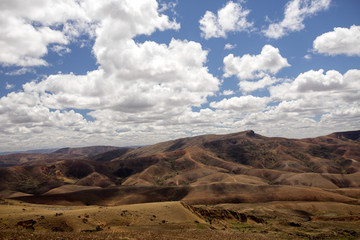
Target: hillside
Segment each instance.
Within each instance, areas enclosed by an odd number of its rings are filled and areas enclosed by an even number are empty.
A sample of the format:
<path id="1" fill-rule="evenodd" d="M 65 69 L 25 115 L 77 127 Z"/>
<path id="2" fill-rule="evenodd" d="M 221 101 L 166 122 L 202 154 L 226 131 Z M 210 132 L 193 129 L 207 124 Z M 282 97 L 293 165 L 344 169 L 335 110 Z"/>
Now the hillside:
<path id="1" fill-rule="evenodd" d="M 13 153 L 4 155 L 0 155 L 0 167 L 6 167 L 20 165 L 35 165 L 44 164 L 61 160 L 70 159 L 84 159 L 98 155 L 104 153 L 111 151 L 121 151 L 125 152 L 131 150 L 131 148 L 123 148 L 108 146 L 90 146 L 92 147 L 70 148 L 64 148 L 53 151 L 49 153 L 37 153 L 29 151 L 25 153 Z"/>
<path id="2" fill-rule="evenodd" d="M 32 195 L 20 197 L 25 201 L 40 203 L 79 205 L 95 204 L 108 205 L 147 202 L 182 200 L 191 203 L 203 204 L 249 202 L 294 201 L 309 201 L 338 202 L 358 204 L 360 197 L 360 131 L 336 133 L 316 138 L 300 139 L 272 138 L 259 135 L 251 131 L 222 135 L 207 135 L 175 140 L 135 149 L 107 149 L 103 147 L 92 152 L 85 148 L 81 150 L 62 149 L 51 154 L 62 154 L 62 158 L 57 158 L 51 155 L 39 155 L 37 161 L 26 161 L 18 166 L 0 168 L 0 188 L 3 196 L 19 196 L 19 192 Z M 4 156 L 11 160 L 12 155 Z"/>

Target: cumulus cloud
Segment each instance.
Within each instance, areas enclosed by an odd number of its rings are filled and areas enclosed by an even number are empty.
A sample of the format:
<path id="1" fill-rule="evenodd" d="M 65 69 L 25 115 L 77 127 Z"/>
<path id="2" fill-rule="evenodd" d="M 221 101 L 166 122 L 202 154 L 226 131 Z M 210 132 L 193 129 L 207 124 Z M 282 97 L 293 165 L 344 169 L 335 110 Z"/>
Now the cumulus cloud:
<path id="1" fill-rule="evenodd" d="M 70 136 L 72 131 L 83 138 L 82 144 L 107 144 L 107 139 L 118 140 L 123 144 L 148 144 L 155 131 L 158 140 L 162 132 L 166 138 L 170 131 L 174 137 L 184 136 L 184 129 L 176 126 L 186 123 L 179 116 L 196 116 L 189 113 L 194 106 L 198 107 L 207 102 L 207 97 L 214 95 L 219 89 L 220 81 L 209 72 L 206 65 L 208 52 L 202 48 L 201 44 L 192 41 L 172 39 L 168 44 L 159 44 L 152 41 L 136 42 L 132 39 L 139 35 L 149 35 L 156 31 L 173 30 L 179 29 L 180 25 L 159 12 L 159 6 L 155 0 L 137 1 L 109 1 L 103 2 L 88 0 L 81 2 L 81 7 L 89 21 L 94 23 L 94 40 L 93 53 L 100 67 L 84 75 L 66 74 L 59 73 L 23 85 L 23 91 L 5 96 L 0 100 L 0 127 L 7 130 L 13 139 L 22 139 L 25 133 L 38 133 L 31 138 L 39 142 L 45 139 L 54 139 L 53 134 L 63 129 L 63 137 Z M 80 114 L 76 112 L 77 109 L 86 110 L 93 121 L 89 122 Z M 205 122 L 206 111 L 202 111 L 203 117 L 199 120 L 191 119 L 194 126 Z M 71 38 L 76 36 L 76 28 L 67 28 L 66 33 L 71 31 Z M 61 52 L 63 48 L 64 44 L 58 44 Z M 56 139 L 56 143 L 61 144 L 62 140 Z M 11 146 L 10 142 L 3 145 Z M 126 133 L 131 129 L 131 134 Z"/>
<path id="2" fill-rule="evenodd" d="M 224 77 L 230 77 L 236 75 L 239 80 L 243 80 L 259 78 L 264 77 L 268 73 L 275 74 L 281 70 L 282 68 L 290 66 L 286 58 L 283 58 L 280 54 L 279 49 L 274 47 L 270 45 L 265 45 L 262 49 L 261 53 L 257 55 L 252 55 L 246 54 L 241 57 L 236 57 L 232 54 L 230 54 L 223 59 L 224 65 Z"/>
<path id="3" fill-rule="evenodd" d="M 52 75 L 45 80 L 38 83 L 29 83 L 24 86 L 25 91 L 34 91 L 41 94 L 43 103 L 50 108 L 63 109 L 68 108 L 97 109 L 106 108 L 123 112 L 160 111 L 167 111 L 173 107 L 190 105 L 199 106 L 206 102 L 206 97 L 214 94 L 218 89 L 219 81 L 209 73 L 205 65 L 207 53 L 198 43 L 178 40 L 173 39 L 168 46 L 164 44 L 160 45 L 154 42 L 146 42 L 140 45 L 130 41 L 127 50 L 117 52 L 116 56 L 107 57 L 100 60 L 110 64 L 102 69 L 96 70 L 82 76 L 71 74 Z"/>
<path id="4" fill-rule="evenodd" d="M 234 3 L 233 1 L 229 1 L 224 7 L 217 11 L 217 15 L 212 12 L 208 11 L 205 14 L 200 20 L 200 28 L 202 32 L 201 34 L 205 39 L 216 38 L 226 38 L 228 32 L 234 32 L 249 31 L 253 28 L 253 23 L 246 20 L 247 16 L 250 12 L 249 10 L 245 9 L 238 3 Z"/>
<path id="5" fill-rule="evenodd" d="M 360 96 L 359 92 L 360 90 L 360 84 L 358 80 L 360 77 L 360 70 L 354 69 L 348 71 L 343 75 L 335 70 L 329 70 L 325 74 L 323 68 L 317 71 L 311 70 L 301 74 L 293 81 L 288 81 L 276 86 L 274 86 L 269 89 L 272 97 L 283 100 L 290 99 L 295 99 L 300 97 L 311 96 L 309 97 L 320 96 L 327 97 L 336 99 L 336 97 L 340 97 L 343 99 L 349 99 L 349 101 L 353 100 Z"/>
<path id="6" fill-rule="evenodd" d="M 303 73 L 298 76 L 294 82 L 294 87 L 297 91 L 302 92 L 319 91 L 336 90 L 340 88 L 343 84 L 343 80 L 342 75 L 338 72 L 334 70 L 331 70 L 323 74 L 323 70 L 316 71 L 310 70 L 309 72 Z"/>
<path id="7" fill-rule="evenodd" d="M 359 102 L 353 102 L 355 103 L 351 103 L 344 105 L 340 106 L 332 111 L 323 115 L 322 114 L 321 121 L 324 125 L 337 127 L 335 128 L 340 129 L 350 129 L 348 130 L 358 129 L 359 125 L 360 113 L 360 106 Z M 346 121 L 343 120 L 346 119 Z M 331 131 L 333 130 L 328 130 Z"/>
<path id="8" fill-rule="evenodd" d="M 269 136 L 304 137 L 318 136 L 327 133 L 336 131 L 353 130 L 358 128 L 360 107 L 358 101 L 360 98 L 360 85 L 358 80 L 360 79 L 360 70 L 356 69 L 348 70 L 344 75 L 335 70 L 330 70 L 326 72 L 321 69 L 317 71 L 311 70 L 300 74 L 294 79 L 285 79 L 280 80 L 272 78 L 276 82 L 283 81 L 279 84 L 274 83 L 269 87 L 270 97 L 258 98 L 250 95 L 246 96 L 224 99 L 218 102 L 212 102 L 209 106 L 216 108 L 217 114 L 221 114 L 230 120 L 224 125 L 231 126 L 235 129 L 253 129 L 258 132 Z M 254 108 L 249 111 L 246 110 L 246 106 Z M 213 119 L 217 119 L 215 115 Z"/>
<path id="9" fill-rule="evenodd" d="M 157 30 L 177 29 L 181 26 L 177 23 L 169 20 L 167 16 L 158 14 L 158 5 L 156 1 L 131 1 L 101 2 L 88 0 L 83 5 L 90 17 L 101 22 L 96 29 L 96 37 L 93 51 L 101 68 L 82 76 L 70 74 L 64 75 L 54 75 L 39 83 L 28 84 L 24 88 L 41 93 L 43 103 L 47 106 L 55 109 L 78 108 L 95 110 L 108 109 L 117 112 L 133 113 L 138 112 L 151 112 L 159 117 L 165 112 L 169 112 L 172 108 L 192 106 L 199 106 L 206 102 L 206 97 L 214 94 L 218 89 L 219 81 L 209 73 L 205 65 L 207 58 L 207 53 L 198 42 L 172 39 L 168 45 L 149 41 L 142 43 L 136 43 L 132 38 L 141 34 L 150 34 Z"/>
<path id="10" fill-rule="evenodd" d="M 84 0 L 81 5 L 89 18 L 93 21 L 99 21 L 101 24 L 96 27 L 96 39 L 97 43 L 108 40 L 110 42 L 136 37 L 134 36 L 141 34 L 149 35 L 158 30 L 163 31 L 167 29 L 179 29 L 181 25 L 174 21 L 170 21 L 168 16 L 163 14 L 159 14 L 157 1 L 153 0 L 133 1 L 128 0 L 124 1 L 114 1 L 101 2 L 93 0 Z M 116 29 L 120 31 L 113 31 Z"/>
<path id="11" fill-rule="evenodd" d="M 245 112 L 254 111 L 259 111 L 263 110 L 269 101 L 269 99 L 265 97 L 255 97 L 251 95 L 246 95 L 248 96 L 234 97 L 233 97 L 229 99 L 224 99 L 218 102 L 211 102 L 210 105 L 212 107 L 218 109 L 232 110 Z"/>
<path id="12" fill-rule="evenodd" d="M 302 116 L 309 117 L 333 112 L 340 108 L 344 109 L 348 109 L 349 105 L 357 102 L 360 97 L 360 85 L 358 80 L 360 76 L 360 70 L 355 69 L 347 71 L 344 75 L 334 70 L 330 70 L 325 73 L 322 69 L 317 71 L 311 70 L 301 74 L 293 81 L 286 81 L 283 83 L 269 88 L 270 94 L 272 99 L 281 103 L 277 106 L 277 110 L 283 112 L 290 112 Z"/>
<path id="13" fill-rule="evenodd" d="M 69 43 L 69 40 L 64 32 L 60 29 L 56 29 L 57 25 L 76 19 L 83 21 L 87 20 L 85 14 L 78 2 L 70 0 L 59 1 L 53 0 L 40 0 L 35 2 L 15 0 L 5 0 L 0 2 L 0 47 L 2 50 L 0 53 L 0 64 L 5 65 L 28 66 L 43 66 L 48 64 L 42 57 L 46 55 L 48 51 L 47 47 L 51 44 L 65 45 Z"/>
<path id="14" fill-rule="evenodd" d="M 207 96 L 217 92 L 219 81 L 209 74 L 205 65 L 207 54 L 198 43 L 178 40 L 173 39 L 168 45 L 148 41 L 144 43 L 136 43 L 132 38 L 139 34 L 150 34 L 157 30 L 178 29 L 179 25 L 175 22 L 169 21 L 168 17 L 157 12 L 158 6 L 156 1 L 144 1 L 140 2 L 126 1 L 101 3 L 89 0 L 83 2 L 82 6 L 87 14 L 94 20 L 100 21 L 96 29 L 96 37 L 93 51 L 101 67 L 84 75 L 64 74 L 52 75 L 40 82 L 32 82 L 24 85 L 24 91 L 40 93 L 42 103 L 49 108 L 58 109 L 75 108 L 96 110 L 102 108 L 108 108 L 118 111 L 129 112 L 148 111 L 154 108 L 164 109 L 168 106 L 185 105 L 192 104 L 198 106 L 205 102 Z"/>
<path id="15" fill-rule="evenodd" d="M 83 75 L 57 73 L 25 84 L 22 91 L 12 92 L 0 99 L 0 150 L 23 149 L 35 146 L 52 147 L 87 145 L 139 145 L 188 136 L 189 134 L 224 133 L 253 129 L 261 134 L 306 137 L 321 133 L 331 124 L 341 131 L 359 121 L 358 108 L 360 70 L 353 69 L 344 74 L 334 71 L 311 71 L 301 74 L 294 80 L 277 79 L 273 76 L 283 68 L 289 66 L 287 59 L 281 56 L 278 49 L 266 44 L 260 54 L 237 57 L 231 54 L 224 59 L 224 77 L 236 75 L 239 79 L 239 88 L 245 94 L 268 87 L 270 91 L 270 97 L 248 96 L 235 97 L 232 90 L 219 91 L 220 81 L 210 73 L 207 64 L 208 52 L 198 42 L 176 39 L 160 44 L 153 41 L 138 42 L 133 39 L 140 35 L 150 35 L 156 31 L 177 31 L 181 25 L 165 15 L 161 6 L 154 0 L 130 1 L 97 1 L 93 0 L 73 1 L 50 1 L 40 0 L 32 3 L 36 9 L 26 13 L 20 5 L 31 3 L 5 0 L 0 2 L 0 9 L 11 9 L 10 20 L 20 21 L 22 27 L 29 27 L 31 33 L 39 34 L 40 39 L 45 36 L 46 29 L 50 29 L 49 40 L 38 43 L 43 52 L 36 48 L 39 54 L 17 51 L 12 53 L 19 62 L 29 60 L 28 65 L 34 66 L 37 60 L 42 64 L 47 64 L 43 59 L 44 54 L 55 46 L 66 51 L 68 44 L 81 38 L 81 34 L 89 34 L 94 44 L 92 50 L 99 67 Z M 28 34 L 20 36 L 12 46 L 21 48 L 28 38 L 35 39 Z M 210 108 L 204 108 L 210 96 L 229 96 L 209 103 Z M 33 68 L 19 68 L 18 73 L 22 74 Z M 314 116 L 322 114 L 321 121 L 314 120 Z M 349 121 L 349 125 L 340 117 L 342 113 Z M 1 52 L 8 54 L 13 50 L 7 49 Z M 220 24 L 221 13 L 215 19 Z M 200 107 L 200 111 L 193 111 L 194 107 Z M 10 40 L 4 43 L 10 47 Z M 56 4 L 61 4 L 53 9 Z"/>
<path id="16" fill-rule="evenodd" d="M 343 74 L 333 70 L 328 71 L 320 70 L 316 71 L 312 70 L 303 73 L 293 80 L 285 80 L 280 84 L 269 87 L 270 97 L 269 104 L 261 111 L 252 111 L 233 123 L 233 127 L 249 126 L 263 134 L 269 135 L 306 137 L 319 135 L 335 131 L 343 131 L 347 129 L 356 129 L 360 120 L 358 99 L 360 98 L 360 85 L 358 81 L 360 74 L 360 70 L 352 69 Z M 266 122 L 267 128 L 262 127 L 264 122 Z"/>
<path id="17" fill-rule="evenodd" d="M 328 32 L 321 35 L 316 38 L 313 43 L 313 47 L 316 52 L 327 55 L 335 55 L 344 54 L 350 56 L 360 56 L 360 26 L 353 25 L 349 28 L 334 28 L 334 31 Z"/>
<path id="18" fill-rule="evenodd" d="M 61 112 L 58 110 L 52 111 L 40 104 L 41 102 L 38 95 L 32 93 L 22 92 L 13 92 L 0 99 L 0 116 L 2 124 L 10 126 L 6 128 L 2 128 L 5 133 L 15 133 L 20 130 L 30 131 L 34 128 L 54 126 L 58 126 L 65 127 L 63 126 L 71 127 L 86 122 L 83 118 L 81 114 L 78 114 L 73 111 L 67 111 Z"/>
<path id="19" fill-rule="evenodd" d="M 326 10 L 329 8 L 331 0 L 315 0 L 311 1 L 307 0 L 292 0 L 287 3 L 285 7 L 284 15 L 284 19 L 278 23 L 271 23 L 266 30 L 262 31 L 266 36 L 270 38 L 278 39 L 292 32 L 299 31 L 305 28 L 303 21 L 307 18 L 312 16 L 321 11 Z"/>
<path id="20" fill-rule="evenodd" d="M 257 81 L 240 81 L 238 85 L 239 85 L 240 91 L 242 91 L 244 93 L 249 93 L 255 91 L 259 89 L 262 89 L 272 85 L 282 80 L 280 79 L 266 75 L 265 77 Z"/>

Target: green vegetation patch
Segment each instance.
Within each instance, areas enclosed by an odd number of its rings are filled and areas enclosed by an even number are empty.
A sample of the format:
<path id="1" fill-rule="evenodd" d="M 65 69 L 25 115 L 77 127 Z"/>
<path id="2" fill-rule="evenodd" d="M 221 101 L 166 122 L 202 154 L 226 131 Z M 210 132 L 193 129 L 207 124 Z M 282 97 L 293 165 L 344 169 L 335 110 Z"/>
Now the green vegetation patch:
<path id="1" fill-rule="evenodd" d="M 254 226 L 247 223 L 241 222 L 233 222 L 232 224 L 231 222 L 230 228 L 235 231 L 243 232 L 247 232 L 252 229 L 254 228 Z"/>
<path id="2" fill-rule="evenodd" d="M 204 225 L 200 223 L 196 223 L 196 228 L 199 229 L 207 229 L 205 225 L 204 227 Z"/>

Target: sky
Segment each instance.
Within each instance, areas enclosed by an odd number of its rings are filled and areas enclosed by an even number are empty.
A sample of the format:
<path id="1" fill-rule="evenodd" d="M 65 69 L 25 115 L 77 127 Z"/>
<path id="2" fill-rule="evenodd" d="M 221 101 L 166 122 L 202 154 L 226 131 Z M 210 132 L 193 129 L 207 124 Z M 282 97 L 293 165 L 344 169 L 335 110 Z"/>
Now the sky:
<path id="1" fill-rule="evenodd" d="M 302 138 L 325 135 L 338 131 L 360 130 L 360 0 L 258 0 L 254 1 L 190 0 L 167 1 L 163 0 L 35 0 L 31 1 L 13 0 L 0 0 L 0 151 L 13 151 L 34 149 L 99 145 L 125 146 L 146 145 L 168 140 L 204 134 L 223 134 L 249 130 L 267 136 Z"/>

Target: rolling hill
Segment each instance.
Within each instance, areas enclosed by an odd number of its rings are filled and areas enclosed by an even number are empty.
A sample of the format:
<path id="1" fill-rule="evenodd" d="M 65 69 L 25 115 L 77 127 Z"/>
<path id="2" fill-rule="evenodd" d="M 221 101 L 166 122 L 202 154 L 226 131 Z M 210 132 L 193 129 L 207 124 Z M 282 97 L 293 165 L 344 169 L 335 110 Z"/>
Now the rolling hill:
<path id="1" fill-rule="evenodd" d="M 190 203 L 203 204 L 284 201 L 306 201 L 337 202 L 359 204 L 360 194 L 360 131 L 341 132 L 315 138 L 301 139 L 272 138 L 259 135 L 251 131 L 222 135 L 206 135 L 169 141 L 135 149 L 122 148 L 72 149 L 62 149 L 50 154 L 38 154 L 34 160 L 25 155 L 25 160 L 17 155 L 7 155 L 0 159 L 4 164 L 11 162 L 17 166 L 0 168 L 0 182 L 1 196 L 15 196 L 24 201 L 39 203 L 78 205 L 96 204 L 101 205 L 113 205 L 133 203 L 181 200 Z"/>

